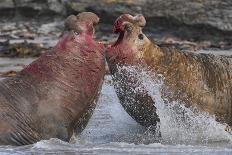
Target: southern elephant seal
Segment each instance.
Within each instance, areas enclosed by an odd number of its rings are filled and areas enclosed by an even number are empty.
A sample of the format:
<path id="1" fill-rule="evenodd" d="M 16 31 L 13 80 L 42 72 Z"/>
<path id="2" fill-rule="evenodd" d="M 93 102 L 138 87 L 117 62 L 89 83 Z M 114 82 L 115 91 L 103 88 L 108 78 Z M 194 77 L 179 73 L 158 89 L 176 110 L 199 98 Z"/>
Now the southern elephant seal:
<path id="1" fill-rule="evenodd" d="M 118 66 L 145 66 L 149 68 L 149 72 L 156 75 L 161 74 L 164 78 L 165 89 L 162 89 L 161 96 L 169 101 L 169 102 L 177 100 L 184 104 L 187 107 L 194 106 L 203 111 L 216 116 L 216 120 L 225 123 L 232 127 L 232 59 L 225 56 L 217 56 L 210 54 L 193 53 L 189 52 L 183 52 L 173 48 L 164 47 L 160 47 L 151 40 L 147 38 L 141 29 L 145 26 L 146 20 L 142 15 L 132 16 L 128 14 L 124 14 L 117 19 L 114 25 L 113 32 L 120 34 L 117 40 L 114 44 L 108 46 L 106 53 L 107 61 L 115 83 L 116 92 L 120 99 L 121 103 L 125 109 L 136 121 L 145 126 L 155 126 L 159 119 L 156 113 L 155 104 L 146 90 L 140 91 L 134 91 L 139 84 L 139 79 L 125 72 L 119 73 Z"/>
<path id="2" fill-rule="evenodd" d="M 81 132 L 85 127 L 96 105 L 98 95 L 101 88 L 105 71 L 104 47 L 93 40 L 94 32 L 94 25 L 99 22 L 98 16 L 90 12 L 83 12 L 76 16 L 72 15 L 67 18 L 65 24 L 68 31 L 64 34 L 54 48 L 48 51 L 21 71 L 15 77 L 3 79 L 0 83 L 0 145 L 24 145 L 34 143 L 43 139 L 58 138 L 65 141 L 69 141 L 72 136 Z"/>

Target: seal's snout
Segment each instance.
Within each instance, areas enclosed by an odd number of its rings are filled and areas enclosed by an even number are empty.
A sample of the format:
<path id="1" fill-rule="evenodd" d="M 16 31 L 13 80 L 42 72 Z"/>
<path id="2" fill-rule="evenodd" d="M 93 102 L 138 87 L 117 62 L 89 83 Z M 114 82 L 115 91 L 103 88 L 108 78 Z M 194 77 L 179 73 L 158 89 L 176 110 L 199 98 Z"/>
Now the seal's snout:
<path id="1" fill-rule="evenodd" d="M 115 24 L 114 22 L 113 33 L 119 33 L 123 31 L 125 31 L 126 26 L 129 22 L 130 23 L 134 25 L 141 26 L 139 27 L 144 27 L 146 25 L 146 21 L 144 17 L 145 16 L 138 14 L 140 15 L 133 16 L 129 14 L 124 14 L 122 15 L 116 19 Z"/>
<path id="2" fill-rule="evenodd" d="M 70 30 L 74 30 L 75 32 L 82 33 L 89 33 L 87 34 L 93 35 L 95 31 L 94 28 L 94 26 L 98 24 L 99 20 L 99 17 L 95 14 L 91 12 L 82 12 L 75 16 L 76 15 L 71 15 L 66 19 L 65 24 L 66 29 Z"/>

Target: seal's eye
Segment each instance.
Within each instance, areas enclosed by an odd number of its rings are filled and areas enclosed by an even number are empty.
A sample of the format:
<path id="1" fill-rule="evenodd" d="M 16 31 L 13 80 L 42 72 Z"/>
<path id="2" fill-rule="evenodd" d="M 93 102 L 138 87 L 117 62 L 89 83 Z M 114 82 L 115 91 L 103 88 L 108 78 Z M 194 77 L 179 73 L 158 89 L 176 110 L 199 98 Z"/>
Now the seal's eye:
<path id="1" fill-rule="evenodd" d="M 126 24 L 125 26 L 125 30 L 129 32 L 132 32 L 132 26 L 130 24 Z"/>
<path id="2" fill-rule="evenodd" d="M 143 34 L 139 34 L 138 37 L 140 40 L 143 40 L 144 38 Z"/>
<path id="3" fill-rule="evenodd" d="M 80 34 L 76 31 L 74 31 L 75 36 L 76 35 L 78 35 Z"/>

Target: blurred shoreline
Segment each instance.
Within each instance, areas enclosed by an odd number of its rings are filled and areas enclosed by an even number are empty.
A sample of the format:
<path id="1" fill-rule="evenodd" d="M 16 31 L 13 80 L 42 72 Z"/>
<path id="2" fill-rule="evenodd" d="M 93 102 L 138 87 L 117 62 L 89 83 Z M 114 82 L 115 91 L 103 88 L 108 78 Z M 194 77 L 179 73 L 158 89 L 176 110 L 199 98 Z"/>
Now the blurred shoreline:
<path id="1" fill-rule="evenodd" d="M 175 47 L 181 50 L 191 51 L 212 49 L 220 49 L 225 50 L 232 49 L 232 2 L 227 0 L 211 0 L 191 1 L 179 0 L 173 1 L 151 0 L 94 0 L 36 0 L 2 0 L 0 3 L 0 57 L 38 57 L 45 50 L 53 47 L 64 30 L 63 22 L 68 15 L 73 14 L 77 14 L 84 11 L 91 11 L 97 14 L 100 18 L 100 22 L 96 29 L 98 41 L 107 41 L 116 39 L 117 35 L 112 34 L 112 26 L 116 18 L 123 13 L 138 14 L 143 14 L 148 21 L 144 29 L 145 34 L 153 39 L 158 45 Z"/>
<path id="2" fill-rule="evenodd" d="M 0 57 L 37 57 L 41 55 L 45 50 L 49 49 L 54 46 L 64 31 L 64 23 L 65 18 L 61 18 L 63 19 L 58 19 L 49 21 L 45 21 L 29 20 L 15 22 L 11 21 L 0 23 Z M 202 39 L 186 38 L 180 35 L 183 34 L 190 33 L 194 33 L 195 30 L 187 30 L 186 29 L 187 33 L 181 31 L 185 31 L 176 27 L 172 29 L 168 29 L 165 27 L 158 26 L 153 29 L 149 27 L 144 27 L 144 33 L 149 37 L 153 39 L 158 45 L 163 46 L 168 46 L 176 48 L 181 50 L 188 51 L 194 51 L 201 50 L 214 49 L 227 50 L 232 49 L 232 42 L 228 41 L 218 40 L 218 41 L 208 38 Z M 100 23 L 96 28 L 96 39 L 99 41 L 111 41 L 117 39 L 117 34 L 113 34 L 111 29 L 113 24 L 108 24 Z M 204 36 L 207 37 L 207 35 Z"/>

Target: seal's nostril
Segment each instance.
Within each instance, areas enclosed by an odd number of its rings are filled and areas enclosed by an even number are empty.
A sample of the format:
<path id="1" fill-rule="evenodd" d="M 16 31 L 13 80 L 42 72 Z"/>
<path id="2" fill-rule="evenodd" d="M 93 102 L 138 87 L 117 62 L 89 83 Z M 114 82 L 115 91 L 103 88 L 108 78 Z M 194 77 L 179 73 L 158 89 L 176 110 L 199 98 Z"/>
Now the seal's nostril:
<path id="1" fill-rule="evenodd" d="M 139 34 L 138 37 L 140 40 L 143 40 L 144 38 L 143 34 Z"/>

